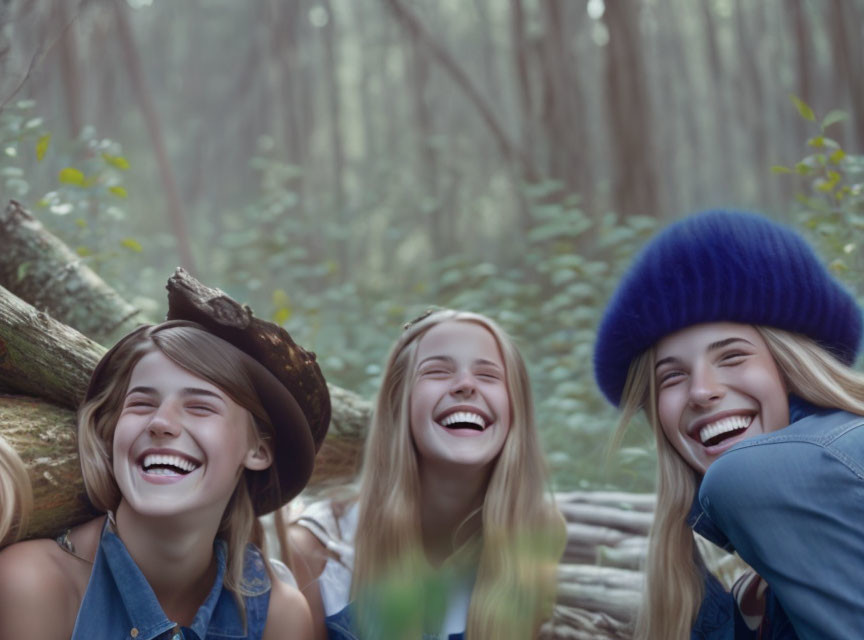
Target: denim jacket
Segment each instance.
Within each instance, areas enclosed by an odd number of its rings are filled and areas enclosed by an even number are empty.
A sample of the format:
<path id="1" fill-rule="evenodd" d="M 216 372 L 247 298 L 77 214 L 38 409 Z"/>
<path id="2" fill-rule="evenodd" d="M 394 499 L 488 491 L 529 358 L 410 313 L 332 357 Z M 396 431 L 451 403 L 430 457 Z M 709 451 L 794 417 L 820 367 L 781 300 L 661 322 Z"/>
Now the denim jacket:
<path id="1" fill-rule="evenodd" d="M 705 475 L 699 493 L 699 506 L 714 529 L 767 581 L 801 640 L 844 640 L 864 637 L 864 533 L 864 417 L 840 411 L 822 411 L 803 417 L 783 429 L 740 442 L 716 460 Z"/>
<path id="2" fill-rule="evenodd" d="M 270 582 L 260 552 L 251 545 L 247 548 L 244 566 L 244 579 L 246 586 L 253 594 L 245 597 L 246 611 L 246 625 L 232 593 L 222 587 L 226 566 L 226 543 L 220 539 L 215 542 L 214 549 L 217 565 L 217 575 L 212 588 L 197 613 L 190 627 L 181 627 L 167 618 L 149 584 L 117 535 L 111 531 L 106 521 L 88 585 L 78 613 L 71 640 L 99 640 L 104 638 L 132 640 L 209 640 L 240 639 L 259 640 L 263 633 L 269 604 Z"/>
<path id="3" fill-rule="evenodd" d="M 766 606 L 764 620 L 760 629 L 753 631 L 746 626 L 734 598 L 706 568 L 704 572 L 705 592 L 701 606 L 691 634 L 691 640 L 797 640 L 797 636 L 792 628 L 786 615 L 769 586 L 766 592 Z M 728 552 L 734 552 L 733 548 L 722 532 L 705 515 L 696 496 L 688 518 L 688 523 L 695 532 Z"/>

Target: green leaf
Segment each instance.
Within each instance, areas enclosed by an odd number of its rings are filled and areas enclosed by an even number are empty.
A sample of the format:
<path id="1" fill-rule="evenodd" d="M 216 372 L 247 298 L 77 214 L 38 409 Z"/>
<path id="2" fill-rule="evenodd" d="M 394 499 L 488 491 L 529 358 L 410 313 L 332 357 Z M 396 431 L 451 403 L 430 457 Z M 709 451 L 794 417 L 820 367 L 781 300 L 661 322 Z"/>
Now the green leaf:
<path id="1" fill-rule="evenodd" d="M 273 291 L 271 299 L 273 305 L 276 309 L 272 315 L 272 321 L 280 325 L 284 325 L 293 315 L 293 310 L 290 297 L 283 289 L 277 289 Z"/>
<path id="2" fill-rule="evenodd" d="M 848 118 L 848 114 L 844 111 L 840 110 L 832 110 L 822 119 L 821 127 L 823 130 L 830 126 L 834 124 L 845 120 Z"/>
<path id="3" fill-rule="evenodd" d="M 30 266 L 30 262 L 28 261 L 20 263 L 17 269 L 17 282 L 19 282 L 26 276 Z"/>
<path id="4" fill-rule="evenodd" d="M 81 187 L 85 186 L 85 175 L 80 170 L 70 167 L 66 167 L 59 172 L 58 178 L 61 183 L 68 184 Z"/>
<path id="5" fill-rule="evenodd" d="M 128 160 L 122 156 L 113 156 L 104 152 L 102 156 L 105 161 L 110 165 L 116 168 L 124 171 L 129 169 L 130 167 Z"/>
<path id="6" fill-rule="evenodd" d="M 109 187 L 109 192 L 116 196 L 120 198 L 127 198 L 128 194 L 127 190 L 121 186 L 118 185 Z"/>
<path id="7" fill-rule="evenodd" d="M 846 155 L 843 149 L 838 149 L 831 153 L 829 157 L 829 161 L 834 164 L 837 164 L 844 159 Z"/>
<path id="8" fill-rule="evenodd" d="M 820 148 L 824 146 L 824 138 L 821 136 L 811 137 L 807 142 L 807 145 L 816 148 Z"/>
<path id="9" fill-rule="evenodd" d="M 791 174 L 795 171 L 785 166 L 779 165 L 775 165 L 771 167 L 772 173 L 777 174 Z"/>
<path id="10" fill-rule="evenodd" d="M 804 176 L 808 175 L 811 171 L 811 167 L 802 162 L 800 162 L 795 165 L 795 169 L 798 174 Z"/>
<path id="11" fill-rule="evenodd" d="M 836 273 L 843 273 L 849 270 L 848 266 L 841 258 L 837 258 L 828 265 L 830 269 Z"/>
<path id="12" fill-rule="evenodd" d="M 75 249 L 77 255 L 81 257 L 87 257 L 93 255 L 93 253 L 91 249 L 85 246 L 80 246 Z"/>
<path id="13" fill-rule="evenodd" d="M 42 136 L 37 140 L 36 147 L 37 161 L 40 162 L 42 161 L 46 153 L 50 143 L 51 137 L 50 133 Z"/>
<path id="14" fill-rule="evenodd" d="M 281 308 L 276 310 L 272 316 L 272 321 L 278 325 L 283 325 L 291 318 L 292 314 L 292 310 L 287 308 Z"/>
<path id="15" fill-rule="evenodd" d="M 128 249 L 137 253 L 141 253 L 143 249 L 142 245 L 138 241 L 130 237 L 128 237 L 121 240 L 121 244 Z"/>
<path id="16" fill-rule="evenodd" d="M 76 226 L 79 228 L 83 229 L 87 228 L 88 223 L 87 222 L 84 218 L 77 218 L 75 221 Z"/>
<path id="17" fill-rule="evenodd" d="M 274 307 L 279 308 L 285 307 L 289 308 L 291 307 L 291 303 L 289 295 L 282 289 L 277 289 L 273 291 L 271 299 Z"/>
<path id="18" fill-rule="evenodd" d="M 794 95 L 790 95 L 790 98 L 797 109 L 800 115 L 807 120 L 811 121 L 815 121 L 815 115 L 811 107 Z"/>
<path id="19" fill-rule="evenodd" d="M 841 178 L 841 175 L 835 171 L 828 171 L 827 178 L 822 178 L 815 181 L 814 185 L 817 190 L 826 193 L 831 192 L 837 184 Z"/>

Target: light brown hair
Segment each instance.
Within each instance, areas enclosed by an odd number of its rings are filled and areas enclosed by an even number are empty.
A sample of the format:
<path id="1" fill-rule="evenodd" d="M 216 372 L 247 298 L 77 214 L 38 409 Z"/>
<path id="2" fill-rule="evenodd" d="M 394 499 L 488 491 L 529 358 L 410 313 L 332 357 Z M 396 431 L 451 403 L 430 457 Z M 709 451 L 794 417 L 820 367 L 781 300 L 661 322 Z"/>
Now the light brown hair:
<path id="1" fill-rule="evenodd" d="M 112 451 L 114 432 L 134 367 L 143 356 L 157 350 L 179 366 L 220 388 L 235 402 L 250 412 L 255 428 L 250 428 L 250 435 L 272 450 L 273 428 L 249 376 L 241 363 L 236 349 L 192 322 L 173 321 L 170 326 L 160 325 L 145 328 L 124 338 L 117 346 L 99 379 L 104 383 L 78 411 L 78 446 L 85 486 L 89 499 L 98 510 L 115 510 L 122 498 L 113 474 Z M 250 541 L 260 545 L 263 541 L 247 485 L 247 476 L 252 473 L 269 475 L 268 482 L 278 482 L 275 467 L 262 471 L 244 470 L 225 510 L 218 535 L 227 541 L 228 551 L 225 586 L 239 596 L 246 593 L 243 583 L 243 566 L 246 547 Z"/>

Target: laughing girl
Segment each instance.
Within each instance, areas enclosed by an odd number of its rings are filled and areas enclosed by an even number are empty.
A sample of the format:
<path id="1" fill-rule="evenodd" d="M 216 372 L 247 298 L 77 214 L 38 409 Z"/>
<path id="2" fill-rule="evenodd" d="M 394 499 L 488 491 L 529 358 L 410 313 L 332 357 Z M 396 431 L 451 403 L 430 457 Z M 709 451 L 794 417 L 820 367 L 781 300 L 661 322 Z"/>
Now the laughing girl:
<path id="1" fill-rule="evenodd" d="M 430 313 L 409 324 L 389 355 L 366 445 L 358 501 L 341 520 L 342 547 L 353 542 L 353 570 L 330 574 L 349 581 L 354 604 L 328 619 L 329 638 L 487 638 L 522 640 L 535 636 L 542 621 L 550 615 L 555 593 L 555 569 L 564 545 L 564 522 L 548 495 L 545 468 L 539 447 L 527 371 L 511 339 L 492 320 L 477 314 L 444 310 Z M 326 531 L 313 536 L 314 525 L 307 523 L 309 535 L 295 535 L 295 565 L 316 566 L 320 574 Z M 298 579 L 320 603 L 319 585 Z M 320 583 L 323 590 L 340 588 L 332 580 Z"/>
<path id="2" fill-rule="evenodd" d="M 627 274 L 609 304 L 599 330 L 594 363 L 598 385 L 609 400 L 623 410 L 622 429 L 639 410 L 644 410 L 656 438 L 658 458 L 657 508 L 646 567 L 647 583 L 637 634 L 641 639 L 722 638 L 734 637 L 847 639 L 860 636 L 864 627 L 864 590 L 860 580 L 864 559 L 864 376 L 850 368 L 860 347 L 861 314 L 853 297 L 827 272 L 807 244 L 794 231 L 756 215 L 722 211 L 699 214 L 669 227 L 649 244 Z M 708 572 L 696 547 L 691 529 L 739 555 L 756 570 L 736 593 L 737 605 Z"/>
<path id="3" fill-rule="evenodd" d="M 311 638 L 311 623 L 306 603 L 298 591 L 275 579 L 269 564 L 251 541 L 260 535 L 256 517 L 280 507 L 303 488 L 310 474 L 316 448 L 323 438 L 329 417 L 329 396 L 313 359 L 305 369 L 289 371 L 273 367 L 254 346 L 254 336 L 180 320 L 140 328 L 122 339 L 97 365 L 79 414 L 79 452 L 86 489 L 92 504 L 108 514 L 72 529 L 56 541 L 36 540 L 13 545 L 0 553 L 0 638 L 36 640 L 114 638 L 141 640 L 208 640 L 220 638 Z M 328 407 L 323 423 L 308 404 L 313 395 Z M 307 395 L 291 395 L 292 376 L 302 376 Z"/>

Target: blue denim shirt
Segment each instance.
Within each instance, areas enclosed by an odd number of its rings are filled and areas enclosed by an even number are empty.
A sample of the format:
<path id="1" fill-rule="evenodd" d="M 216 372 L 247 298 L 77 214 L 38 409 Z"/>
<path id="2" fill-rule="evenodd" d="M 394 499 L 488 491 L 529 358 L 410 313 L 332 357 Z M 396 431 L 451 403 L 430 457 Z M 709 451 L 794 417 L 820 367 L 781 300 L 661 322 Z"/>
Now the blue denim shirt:
<path id="1" fill-rule="evenodd" d="M 746 639 L 773 640 L 798 640 L 785 612 L 770 587 L 766 592 L 766 604 L 764 621 L 759 630 L 754 631 L 749 629 L 741 616 L 734 598 L 706 568 L 705 570 L 705 591 L 700 609 L 691 634 L 691 640 L 742 640 Z M 735 551 L 725 536 L 704 513 L 696 495 L 687 522 L 695 532 L 728 552 Z"/>
<path id="2" fill-rule="evenodd" d="M 864 417 L 840 411 L 811 414 L 774 433 L 758 436 L 734 445 L 710 466 L 699 491 L 699 504 L 709 520 L 735 549 L 768 582 L 801 640 L 845 640 L 864 637 L 864 461 Z"/>
<path id="3" fill-rule="evenodd" d="M 245 597 L 247 623 L 245 627 L 234 595 L 222 586 L 226 567 L 226 543 L 220 539 L 215 542 L 214 549 L 217 565 L 217 575 L 212 588 L 197 613 L 190 627 L 181 627 L 167 618 L 149 584 L 117 535 L 111 531 L 106 521 L 88 585 L 78 613 L 71 640 L 92 640 L 106 638 L 133 640 L 205 640 L 240 639 L 259 640 L 263 634 L 269 602 L 270 584 L 261 554 L 251 544 L 247 549 L 244 567 L 244 578 L 247 589 L 253 594 Z"/>

